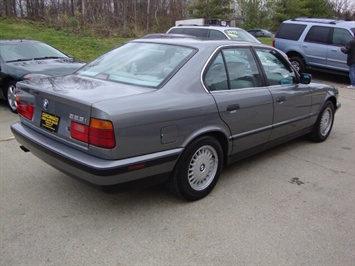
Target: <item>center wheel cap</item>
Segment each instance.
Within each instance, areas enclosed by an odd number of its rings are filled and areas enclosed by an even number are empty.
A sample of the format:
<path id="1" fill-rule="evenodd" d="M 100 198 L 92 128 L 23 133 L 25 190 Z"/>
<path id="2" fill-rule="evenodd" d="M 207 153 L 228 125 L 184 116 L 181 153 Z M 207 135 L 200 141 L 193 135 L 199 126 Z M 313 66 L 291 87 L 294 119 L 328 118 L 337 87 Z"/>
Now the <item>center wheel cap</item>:
<path id="1" fill-rule="evenodd" d="M 205 164 L 201 164 L 203 165 L 200 165 L 200 171 L 203 172 L 206 168 Z"/>

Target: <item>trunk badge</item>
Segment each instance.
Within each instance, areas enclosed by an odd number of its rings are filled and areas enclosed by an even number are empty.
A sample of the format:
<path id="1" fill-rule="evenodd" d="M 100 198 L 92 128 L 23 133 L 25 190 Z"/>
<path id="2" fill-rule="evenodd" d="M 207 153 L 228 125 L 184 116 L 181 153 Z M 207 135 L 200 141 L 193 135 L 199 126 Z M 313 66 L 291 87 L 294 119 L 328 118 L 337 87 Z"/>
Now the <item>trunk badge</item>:
<path id="1" fill-rule="evenodd" d="M 49 105 L 49 101 L 46 99 L 44 99 L 43 102 L 43 108 L 46 110 L 48 110 Z"/>

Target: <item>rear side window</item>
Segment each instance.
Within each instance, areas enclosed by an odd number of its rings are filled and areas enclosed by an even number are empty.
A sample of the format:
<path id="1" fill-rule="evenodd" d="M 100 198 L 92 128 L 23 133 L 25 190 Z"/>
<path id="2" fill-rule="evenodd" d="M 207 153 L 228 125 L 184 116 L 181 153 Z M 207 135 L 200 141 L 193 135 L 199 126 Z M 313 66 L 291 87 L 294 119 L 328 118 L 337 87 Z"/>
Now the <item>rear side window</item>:
<path id="1" fill-rule="evenodd" d="M 353 38 L 351 34 L 348 30 L 338 28 L 334 28 L 334 30 L 332 38 L 332 45 L 337 46 L 342 46 L 344 45 Z"/>
<path id="2" fill-rule="evenodd" d="M 195 28 L 185 28 L 182 33 L 185 34 L 194 36 L 199 37 L 207 37 L 207 29 Z"/>
<path id="3" fill-rule="evenodd" d="M 331 33 L 332 28 L 328 27 L 318 26 L 313 26 L 309 31 L 305 39 L 305 42 L 317 43 L 322 44 L 328 44 L 329 42 L 329 37 Z"/>
<path id="4" fill-rule="evenodd" d="M 226 48 L 219 53 L 211 63 L 204 77 L 204 81 L 207 88 L 211 91 L 218 91 L 242 89 L 257 87 L 261 86 L 262 82 L 260 74 L 256 62 L 250 49 L 248 48 Z"/>
<path id="5" fill-rule="evenodd" d="M 181 28 L 174 28 L 170 30 L 169 33 L 174 34 L 183 34 L 183 29 Z"/>
<path id="6" fill-rule="evenodd" d="M 222 32 L 215 30 L 210 30 L 209 37 L 211 39 L 227 39 L 227 38 Z"/>
<path id="7" fill-rule="evenodd" d="M 275 37 L 278 38 L 292 40 L 296 41 L 299 40 L 300 37 L 306 27 L 306 25 L 295 24 L 291 24 L 283 23 L 280 27 Z"/>

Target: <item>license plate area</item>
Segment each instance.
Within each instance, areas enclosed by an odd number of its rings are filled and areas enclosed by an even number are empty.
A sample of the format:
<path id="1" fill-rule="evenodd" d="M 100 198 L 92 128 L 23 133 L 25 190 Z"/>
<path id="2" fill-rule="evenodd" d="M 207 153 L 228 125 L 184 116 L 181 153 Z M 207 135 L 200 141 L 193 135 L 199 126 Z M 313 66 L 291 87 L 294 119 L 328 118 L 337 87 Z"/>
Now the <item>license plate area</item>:
<path id="1" fill-rule="evenodd" d="M 40 125 L 41 127 L 46 129 L 52 132 L 55 132 L 55 134 L 58 130 L 59 123 L 60 119 L 60 117 L 50 114 L 46 112 L 42 112 L 41 117 L 41 121 Z"/>

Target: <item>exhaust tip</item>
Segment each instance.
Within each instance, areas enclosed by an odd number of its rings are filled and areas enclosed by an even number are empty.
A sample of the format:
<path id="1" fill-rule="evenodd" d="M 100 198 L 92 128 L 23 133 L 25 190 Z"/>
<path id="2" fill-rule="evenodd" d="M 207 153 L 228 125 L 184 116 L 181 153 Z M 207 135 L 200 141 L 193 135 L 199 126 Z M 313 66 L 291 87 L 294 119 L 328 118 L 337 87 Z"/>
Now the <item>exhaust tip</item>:
<path id="1" fill-rule="evenodd" d="M 25 147 L 21 145 L 20 148 L 22 150 L 25 152 L 29 152 L 31 150 L 29 150 Z"/>

